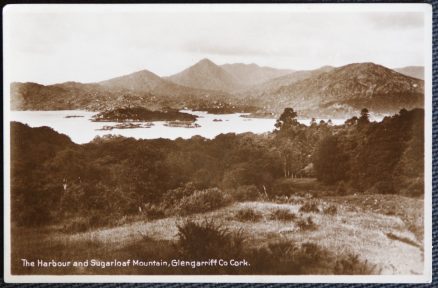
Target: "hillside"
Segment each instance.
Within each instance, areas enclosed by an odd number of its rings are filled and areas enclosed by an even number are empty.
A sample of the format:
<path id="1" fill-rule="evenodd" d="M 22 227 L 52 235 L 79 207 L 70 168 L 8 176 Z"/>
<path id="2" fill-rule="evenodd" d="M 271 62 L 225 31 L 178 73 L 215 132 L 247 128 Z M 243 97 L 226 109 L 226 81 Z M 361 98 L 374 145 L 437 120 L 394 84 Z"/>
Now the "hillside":
<path id="1" fill-rule="evenodd" d="M 177 84 L 195 88 L 212 90 L 225 91 L 230 91 L 241 88 L 242 86 L 236 78 L 221 67 L 217 65 L 208 59 L 204 59 L 190 67 L 177 74 L 165 78 Z"/>
<path id="2" fill-rule="evenodd" d="M 248 97 L 252 97 L 259 101 L 267 110 L 280 111 L 285 107 L 293 107 L 304 114 L 315 115 L 325 114 L 334 116 L 339 115 L 352 114 L 365 106 L 374 112 L 389 113 L 397 112 L 402 108 L 424 107 L 424 81 L 406 76 L 385 67 L 372 63 L 355 63 L 336 68 L 328 72 L 317 74 L 300 81 L 263 92 L 259 94 L 248 94 Z"/>
<path id="3" fill-rule="evenodd" d="M 285 107 L 293 107 L 301 117 L 344 117 L 356 114 L 358 110 L 366 107 L 372 112 L 385 114 L 397 112 L 402 108 L 410 109 L 424 107 L 424 81 L 408 76 L 374 63 L 355 63 L 336 68 L 328 66 L 313 70 L 297 71 L 265 81 L 264 80 L 288 71 L 258 66 L 254 64 L 227 64 L 218 66 L 206 58 L 180 73 L 163 78 L 147 70 L 143 70 L 127 75 L 95 83 L 68 82 L 47 86 L 34 83 L 11 83 L 11 110 L 53 110 L 82 109 L 98 111 L 120 107 L 141 107 L 153 110 L 161 110 L 168 107 L 176 109 L 188 108 L 196 110 L 213 111 L 228 113 L 235 111 L 252 111 L 281 113 Z M 249 86 L 247 85 L 263 80 L 263 82 Z M 404 74 L 414 70 L 404 69 Z"/>
<path id="4" fill-rule="evenodd" d="M 231 96 L 224 92 L 198 89 L 178 85 L 163 79 L 151 72 L 146 70 L 142 70 L 131 74 L 95 83 L 66 82 L 47 86 L 35 83 L 23 83 L 15 82 L 11 84 L 11 110 L 58 110 L 81 109 L 99 111 L 118 107 L 137 106 L 152 109 L 161 109 L 164 107 L 180 108 L 185 107 L 195 107 L 215 103 L 228 103 Z"/>
<path id="5" fill-rule="evenodd" d="M 106 88 L 111 89 L 122 89 L 131 91 L 148 92 L 157 92 L 161 94 L 164 93 L 174 92 L 178 89 L 184 88 L 164 80 L 157 75 L 147 70 L 142 70 L 137 72 L 127 75 L 110 79 L 105 81 L 99 82 L 98 84 Z"/>
<path id="6" fill-rule="evenodd" d="M 306 79 L 312 77 L 317 76 L 323 73 L 328 72 L 334 69 L 334 67 L 328 66 L 324 66 L 314 70 L 307 70 L 295 71 L 279 77 L 274 78 L 250 87 L 243 92 L 243 94 L 251 93 L 252 94 L 269 93 L 274 92 L 283 86 L 291 85 L 295 83 Z"/>
<path id="7" fill-rule="evenodd" d="M 233 64 L 226 64 L 219 66 L 221 67 L 239 81 L 243 86 L 247 86 L 256 85 L 294 72 L 293 70 L 285 69 L 277 69 L 269 67 L 261 67 L 254 63 L 250 64 L 235 63 Z"/>
<path id="8" fill-rule="evenodd" d="M 419 79 L 424 80 L 424 67 L 422 66 L 409 66 L 405 67 L 392 69 L 398 72 L 407 76 L 408 76 Z"/>

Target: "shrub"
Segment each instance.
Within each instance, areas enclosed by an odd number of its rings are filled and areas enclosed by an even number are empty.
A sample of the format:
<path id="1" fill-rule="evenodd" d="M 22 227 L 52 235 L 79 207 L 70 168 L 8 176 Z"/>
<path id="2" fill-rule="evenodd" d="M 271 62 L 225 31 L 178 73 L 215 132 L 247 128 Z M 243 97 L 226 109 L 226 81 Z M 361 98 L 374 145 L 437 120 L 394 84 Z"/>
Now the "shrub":
<path id="1" fill-rule="evenodd" d="M 238 211 L 235 215 L 235 217 L 237 220 L 247 222 L 245 221 L 255 222 L 259 221 L 262 217 L 261 213 L 257 211 L 252 210 L 254 209 L 245 208 Z"/>
<path id="2" fill-rule="evenodd" d="M 330 215 L 334 215 L 337 214 L 337 207 L 335 205 L 331 205 L 327 207 L 324 210 L 324 214 Z"/>
<path id="3" fill-rule="evenodd" d="M 317 204 L 314 202 L 306 202 L 305 204 L 301 206 L 299 210 L 300 212 L 311 213 L 319 213 L 320 211 Z"/>
<path id="4" fill-rule="evenodd" d="M 310 230 L 314 230 L 318 227 L 317 226 L 314 222 L 312 218 L 310 216 L 305 219 L 300 219 L 296 224 L 299 229 L 303 231 Z"/>
<path id="5" fill-rule="evenodd" d="M 187 197 L 193 194 L 197 189 L 196 185 L 190 182 L 187 182 L 183 187 L 179 187 L 175 189 L 169 190 L 164 194 L 162 198 L 162 202 L 164 206 L 172 208 L 178 205 L 179 202 L 182 198 Z"/>
<path id="6" fill-rule="evenodd" d="M 309 274 L 315 271 L 320 271 L 322 266 L 327 266 L 325 262 L 329 261 L 329 252 L 313 243 L 304 243 L 300 245 L 287 240 L 281 240 L 281 241 L 270 243 L 266 251 L 260 250 L 254 253 L 254 259 L 251 263 L 255 262 L 255 266 L 261 266 L 256 268 L 266 273 L 291 275 L 304 274 Z M 260 258 L 265 263 L 258 263 Z"/>
<path id="7" fill-rule="evenodd" d="M 166 210 L 162 205 L 157 205 L 148 203 L 143 205 L 143 209 L 144 213 L 148 219 L 158 219 L 163 218 L 168 214 Z"/>
<path id="8" fill-rule="evenodd" d="M 217 258 L 236 257 L 240 255 L 243 248 L 244 237 L 240 231 L 232 233 L 220 225 L 215 223 L 211 220 L 206 220 L 200 223 L 190 220 L 188 220 L 179 225 L 177 223 L 178 235 L 177 248 L 181 256 L 186 257 L 189 259 L 200 259 Z"/>
<path id="9" fill-rule="evenodd" d="M 379 273 L 376 268 L 376 265 L 372 265 L 366 261 L 368 260 L 362 261 L 357 254 L 350 253 L 345 256 L 341 258 L 336 260 L 334 267 L 334 274 L 339 275 L 370 275 Z"/>
<path id="10" fill-rule="evenodd" d="M 180 202 L 177 208 L 180 214 L 185 215 L 196 213 L 200 213 L 210 211 L 224 206 L 230 203 L 231 201 L 230 197 L 226 194 L 223 193 L 220 189 L 216 188 L 210 188 L 204 190 L 196 191 L 191 195 L 183 197 Z"/>
<path id="11" fill-rule="evenodd" d="M 273 189 L 271 189 L 270 196 L 288 196 L 296 193 L 298 191 L 297 190 L 293 185 L 293 181 L 292 181 L 289 179 L 284 179 L 286 180 L 279 181 L 275 183 Z"/>
<path id="12" fill-rule="evenodd" d="M 297 262 L 298 262 L 305 267 L 308 267 L 308 269 L 313 269 L 317 266 L 323 264 L 320 262 L 327 261 L 329 257 L 329 252 L 316 244 L 308 242 L 307 243 L 303 243 L 298 251 L 296 251 L 295 256 Z"/>
<path id="13" fill-rule="evenodd" d="M 276 209 L 272 211 L 270 215 L 270 219 L 275 220 L 283 221 L 287 221 L 294 220 L 296 217 L 296 215 L 288 210 L 289 209 Z"/>
<path id="14" fill-rule="evenodd" d="M 246 201 L 255 200 L 260 196 L 260 192 L 259 191 L 255 185 L 243 185 L 245 186 L 240 186 L 236 189 L 233 190 L 231 194 L 234 199 L 238 201 Z"/>

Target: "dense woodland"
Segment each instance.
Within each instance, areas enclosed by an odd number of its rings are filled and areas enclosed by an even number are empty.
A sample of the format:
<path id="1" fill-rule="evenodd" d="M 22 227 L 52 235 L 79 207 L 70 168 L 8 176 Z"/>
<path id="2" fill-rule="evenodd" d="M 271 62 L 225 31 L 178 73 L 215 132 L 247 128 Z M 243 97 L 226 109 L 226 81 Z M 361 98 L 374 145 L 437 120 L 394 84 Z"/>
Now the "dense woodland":
<path id="1" fill-rule="evenodd" d="M 158 217 L 179 211 L 183 213 L 201 212 L 230 201 L 250 200 L 259 197 L 272 197 L 297 193 L 288 183 L 296 177 L 315 177 L 333 193 L 341 195 L 353 193 L 390 193 L 416 197 L 423 194 L 424 109 L 404 110 L 378 123 L 368 121 L 368 111 L 363 109 L 360 116 L 351 118 L 343 126 L 334 126 L 329 123 L 312 121 L 310 126 L 299 125 L 296 112 L 291 108 L 286 108 L 278 120 L 274 132 L 266 135 L 244 134 L 222 134 L 211 140 L 196 136 L 188 140 L 178 139 L 173 141 L 164 139 L 147 140 L 119 137 L 98 137 L 88 144 L 79 145 L 48 127 L 32 128 L 17 122 L 11 122 L 11 181 L 12 221 L 17 225 L 44 225 L 61 222 L 76 215 L 87 215 L 98 222 L 105 218 L 111 219 L 145 212 Z M 198 210 L 190 210 L 195 205 Z"/>

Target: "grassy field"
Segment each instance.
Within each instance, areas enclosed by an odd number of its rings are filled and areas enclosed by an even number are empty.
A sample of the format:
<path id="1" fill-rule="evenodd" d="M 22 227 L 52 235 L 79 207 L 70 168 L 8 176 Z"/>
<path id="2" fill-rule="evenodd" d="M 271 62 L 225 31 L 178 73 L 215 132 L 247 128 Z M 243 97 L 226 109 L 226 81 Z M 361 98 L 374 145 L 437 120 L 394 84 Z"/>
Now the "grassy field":
<path id="1" fill-rule="evenodd" d="M 177 254 L 178 226 L 188 219 L 199 222 L 210 219 L 228 231 L 240 233 L 245 239 L 243 244 L 247 251 L 257 251 L 258 255 L 267 247 L 273 251 L 273 243 L 294 243 L 295 247 L 305 247 L 306 243 L 314 243 L 331 255 L 320 259 L 332 264 L 317 263 L 314 270 L 307 270 L 302 274 L 332 274 L 333 270 L 328 267 L 346 255 L 353 255 L 369 267 L 363 274 L 423 274 L 423 200 L 393 195 L 368 195 L 328 196 L 314 197 L 310 193 L 302 196 L 282 197 L 270 200 L 235 203 L 214 211 L 182 217 L 171 217 L 154 220 L 142 220 L 138 218 L 118 226 L 97 229 L 80 233 L 65 233 L 61 227 L 55 226 L 44 228 L 12 228 L 12 274 L 149 274 L 228 273 L 245 274 L 260 273 L 247 267 L 239 270 L 216 270 L 212 272 L 207 269 L 195 271 L 193 269 L 181 267 L 165 270 L 155 267 L 102 268 L 98 267 L 72 267 L 66 270 L 62 268 L 23 267 L 20 259 L 56 261 L 62 260 L 81 261 L 88 259 L 106 260 L 121 259 L 173 259 Z M 278 271 L 272 273 L 295 274 L 295 270 L 288 270 L 283 267 Z M 260 256 L 256 256 L 254 261 L 259 262 Z"/>

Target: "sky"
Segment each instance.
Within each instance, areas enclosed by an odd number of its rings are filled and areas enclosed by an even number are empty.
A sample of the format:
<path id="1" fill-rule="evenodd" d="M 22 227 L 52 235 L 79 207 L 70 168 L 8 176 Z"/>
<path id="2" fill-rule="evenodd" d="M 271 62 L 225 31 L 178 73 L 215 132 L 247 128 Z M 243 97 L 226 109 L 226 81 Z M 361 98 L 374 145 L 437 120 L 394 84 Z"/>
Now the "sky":
<path id="1" fill-rule="evenodd" d="M 259 6 L 254 9 L 239 7 L 241 9 L 214 9 L 218 6 L 204 6 L 201 10 L 193 6 L 164 6 L 133 6 L 116 9 L 97 7 L 93 5 L 70 8 L 66 5 L 33 6 L 22 8 L 11 7 L 4 12 L 4 46 L 5 68 L 11 81 L 34 82 L 45 84 L 61 83 L 67 81 L 96 82 L 146 69 L 160 76 L 168 76 L 184 69 L 204 58 L 208 58 L 217 64 L 234 63 L 255 63 L 261 66 L 298 70 L 313 69 L 326 65 L 337 66 L 360 62 L 372 62 L 393 68 L 415 65 L 424 65 L 425 30 L 423 13 L 381 9 L 371 12 L 365 9 L 342 10 L 338 9 L 295 9 L 296 5 L 283 9 L 264 9 Z"/>

